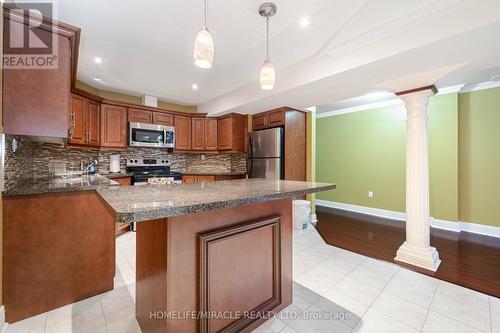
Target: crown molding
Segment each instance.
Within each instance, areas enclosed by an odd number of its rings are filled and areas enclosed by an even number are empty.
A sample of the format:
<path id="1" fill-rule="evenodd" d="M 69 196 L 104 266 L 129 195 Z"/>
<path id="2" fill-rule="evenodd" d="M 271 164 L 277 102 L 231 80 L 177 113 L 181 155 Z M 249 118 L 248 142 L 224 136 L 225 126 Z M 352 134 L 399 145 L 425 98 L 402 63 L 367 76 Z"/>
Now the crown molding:
<path id="1" fill-rule="evenodd" d="M 353 107 L 336 110 L 321 113 L 317 113 L 316 118 L 321 118 L 335 116 L 350 113 L 379 108 L 385 107 L 389 106 L 404 105 L 404 102 L 398 98 L 387 100 L 379 102 L 370 103 Z"/>
<path id="2" fill-rule="evenodd" d="M 467 85 L 463 88 L 461 89 L 460 93 L 464 93 L 478 91 L 500 87 L 500 81 L 487 81 L 489 82 L 485 82 L 477 84 L 471 85 Z"/>
<path id="3" fill-rule="evenodd" d="M 439 92 L 435 95 L 438 96 L 453 93 L 457 93 L 461 92 L 465 85 L 466 84 L 459 84 L 461 85 L 456 85 L 447 87 L 439 88 L 438 91 Z"/>

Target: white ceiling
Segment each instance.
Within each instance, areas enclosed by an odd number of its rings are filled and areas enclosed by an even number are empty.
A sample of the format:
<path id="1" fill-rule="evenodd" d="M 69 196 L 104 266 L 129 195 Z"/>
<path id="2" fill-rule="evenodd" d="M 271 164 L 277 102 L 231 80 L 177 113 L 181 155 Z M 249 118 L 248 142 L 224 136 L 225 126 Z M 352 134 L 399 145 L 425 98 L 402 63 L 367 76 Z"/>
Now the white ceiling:
<path id="1" fill-rule="evenodd" d="M 98 88 L 137 95 L 148 94 L 156 96 L 163 100 L 185 104 L 198 104 L 201 112 L 219 114 L 233 111 L 253 113 L 284 105 L 301 108 L 332 103 L 382 89 L 397 89 L 404 86 L 414 86 L 432 78 L 439 85 L 454 85 L 466 80 L 474 80 L 500 73 L 500 45 L 496 38 L 500 33 L 500 0 L 274 0 L 278 7 L 278 14 L 271 19 L 270 57 L 278 71 L 275 89 L 267 92 L 261 90 L 258 83 L 258 73 L 265 56 L 265 20 L 257 14 L 257 9 L 262 1 L 244 0 L 208 0 L 208 26 L 213 35 L 215 46 L 215 62 L 210 70 L 202 70 L 194 66 L 192 59 L 192 46 L 203 19 L 203 0 L 150 0 L 146 1 L 102 0 L 57 0 L 59 20 L 81 27 L 82 31 L 78 78 Z M 301 29 L 299 23 L 300 17 L 310 17 L 311 24 L 308 29 Z M 102 58 L 102 64 L 94 64 L 95 55 Z M 200 87 L 196 92 L 190 88 L 194 82 Z M 103 84 L 96 82 L 94 78 L 102 79 Z"/>

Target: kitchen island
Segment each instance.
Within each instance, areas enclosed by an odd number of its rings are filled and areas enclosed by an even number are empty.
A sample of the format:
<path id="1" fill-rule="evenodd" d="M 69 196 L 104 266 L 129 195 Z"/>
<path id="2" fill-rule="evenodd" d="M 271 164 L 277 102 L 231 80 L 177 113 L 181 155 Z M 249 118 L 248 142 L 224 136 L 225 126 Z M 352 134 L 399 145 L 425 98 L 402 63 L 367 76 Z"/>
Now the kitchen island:
<path id="1" fill-rule="evenodd" d="M 124 223 L 137 222 L 136 277 L 136 316 L 143 332 L 249 332 L 267 320 L 272 312 L 281 310 L 292 302 L 292 203 L 293 197 L 335 188 L 334 184 L 327 184 L 276 180 L 249 179 L 195 184 L 149 186 L 141 187 L 112 187 L 98 188 L 97 192 L 111 207 L 117 220 Z"/>
<path id="2" fill-rule="evenodd" d="M 137 222 L 136 277 L 136 316 L 143 332 L 248 332 L 265 321 L 271 311 L 279 311 L 292 302 L 292 199 L 306 194 L 332 189 L 336 185 L 290 181 L 251 179 L 175 185 L 120 186 L 115 182 L 99 175 L 70 179 L 53 179 L 49 178 L 25 179 L 3 193 L 4 247 L 3 293 L 7 320 L 12 323 L 113 289 L 113 278 L 115 274 L 115 221 L 126 223 Z"/>

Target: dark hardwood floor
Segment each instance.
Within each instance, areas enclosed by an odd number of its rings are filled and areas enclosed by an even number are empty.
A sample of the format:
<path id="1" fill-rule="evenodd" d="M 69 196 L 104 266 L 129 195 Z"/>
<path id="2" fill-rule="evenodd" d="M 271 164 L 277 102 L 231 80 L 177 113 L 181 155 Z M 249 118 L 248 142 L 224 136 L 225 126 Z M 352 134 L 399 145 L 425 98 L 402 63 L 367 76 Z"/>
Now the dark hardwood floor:
<path id="1" fill-rule="evenodd" d="M 449 231 L 431 228 L 431 245 L 437 248 L 442 262 L 437 272 L 432 272 L 401 263 L 397 264 L 421 273 L 500 298 L 500 239 L 466 232 L 457 233 Z M 405 228 L 404 223 L 361 214 L 322 207 L 317 207 L 318 222 L 316 228 L 325 241 L 329 244 L 351 251 L 371 257 L 388 261 L 395 263 L 394 258 L 399 247 L 405 240 Z"/>

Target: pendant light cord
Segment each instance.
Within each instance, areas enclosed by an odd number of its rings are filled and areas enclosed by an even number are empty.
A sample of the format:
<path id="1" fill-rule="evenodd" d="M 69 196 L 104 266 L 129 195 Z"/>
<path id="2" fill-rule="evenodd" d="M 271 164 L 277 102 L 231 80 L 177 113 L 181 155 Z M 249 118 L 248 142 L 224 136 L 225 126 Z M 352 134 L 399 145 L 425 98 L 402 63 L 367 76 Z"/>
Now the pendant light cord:
<path id="1" fill-rule="evenodd" d="M 266 27 L 266 61 L 270 60 L 269 59 L 269 16 L 267 16 L 266 19 L 267 24 Z"/>
<path id="2" fill-rule="evenodd" d="M 204 27 L 207 28 L 207 0 L 205 0 L 204 3 Z"/>

